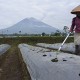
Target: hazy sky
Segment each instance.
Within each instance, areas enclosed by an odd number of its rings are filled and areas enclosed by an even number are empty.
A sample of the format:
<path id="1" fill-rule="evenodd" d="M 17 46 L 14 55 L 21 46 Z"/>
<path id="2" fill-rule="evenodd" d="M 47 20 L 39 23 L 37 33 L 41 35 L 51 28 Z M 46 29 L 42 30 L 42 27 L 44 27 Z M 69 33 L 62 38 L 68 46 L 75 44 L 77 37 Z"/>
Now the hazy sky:
<path id="1" fill-rule="evenodd" d="M 47 23 L 52 26 L 60 29 L 63 29 L 64 26 L 68 26 L 70 27 L 72 19 L 75 15 L 73 15 L 70 13 L 73 8 L 79 5 L 80 5 L 80 0 L 0 0 L 0 29 L 4 28 L 9 27 L 14 24 L 20 21 L 25 18 L 33 17 L 43 21 L 43 22 Z"/>

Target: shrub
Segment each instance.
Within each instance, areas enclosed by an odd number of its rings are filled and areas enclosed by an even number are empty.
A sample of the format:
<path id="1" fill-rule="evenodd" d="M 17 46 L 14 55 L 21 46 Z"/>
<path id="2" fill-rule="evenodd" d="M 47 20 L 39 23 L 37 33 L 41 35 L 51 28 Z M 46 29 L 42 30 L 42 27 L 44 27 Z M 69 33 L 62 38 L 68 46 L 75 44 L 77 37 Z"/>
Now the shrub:
<path id="1" fill-rule="evenodd" d="M 0 44 L 3 43 L 14 44 L 27 43 L 33 43 L 31 44 L 40 43 L 52 43 L 50 44 L 57 43 L 62 43 L 65 38 L 66 37 L 59 37 L 61 36 L 53 37 L 49 37 L 43 36 L 45 37 L 22 37 L 8 38 L 0 38 Z M 66 42 L 67 43 L 73 42 L 73 37 L 69 37 Z"/>

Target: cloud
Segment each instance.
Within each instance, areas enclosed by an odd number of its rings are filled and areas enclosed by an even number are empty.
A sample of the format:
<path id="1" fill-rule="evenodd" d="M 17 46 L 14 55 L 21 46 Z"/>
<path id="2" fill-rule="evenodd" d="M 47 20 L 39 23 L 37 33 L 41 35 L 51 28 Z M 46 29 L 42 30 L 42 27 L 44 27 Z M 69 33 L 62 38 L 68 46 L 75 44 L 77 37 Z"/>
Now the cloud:
<path id="1" fill-rule="evenodd" d="M 9 27 L 10 26 L 16 23 L 25 18 L 29 17 L 33 17 L 43 21 L 44 22 L 54 27 L 56 27 L 62 29 L 64 25 L 65 26 L 69 26 L 71 25 L 71 21 L 74 16 L 75 15 L 71 15 L 70 13 L 73 8 L 80 4 L 80 0 L 74 0 L 76 1 L 70 0 L 6 0 L 8 1 L 4 0 L 0 0 L 0 29 L 3 28 Z"/>

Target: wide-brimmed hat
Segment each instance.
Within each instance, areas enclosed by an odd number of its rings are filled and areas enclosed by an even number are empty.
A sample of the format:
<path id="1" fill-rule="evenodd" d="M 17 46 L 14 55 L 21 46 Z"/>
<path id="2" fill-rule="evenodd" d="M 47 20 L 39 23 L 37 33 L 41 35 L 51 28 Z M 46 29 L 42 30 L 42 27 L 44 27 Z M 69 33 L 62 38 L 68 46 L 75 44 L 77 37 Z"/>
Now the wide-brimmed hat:
<path id="1" fill-rule="evenodd" d="M 70 12 L 73 14 L 75 14 L 80 13 L 80 5 L 76 7 Z"/>

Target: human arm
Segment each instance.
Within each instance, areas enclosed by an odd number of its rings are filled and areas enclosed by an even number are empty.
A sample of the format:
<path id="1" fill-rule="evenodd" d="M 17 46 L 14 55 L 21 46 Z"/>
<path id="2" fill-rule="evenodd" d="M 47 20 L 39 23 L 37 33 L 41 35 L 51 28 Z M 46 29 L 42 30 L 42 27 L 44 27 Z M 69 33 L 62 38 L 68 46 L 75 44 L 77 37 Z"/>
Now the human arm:
<path id="1" fill-rule="evenodd" d="M 72 23 L 70 30 L 70 32 L 73 32 L 75 24 L 75 18 L 73 18 Z"/>

